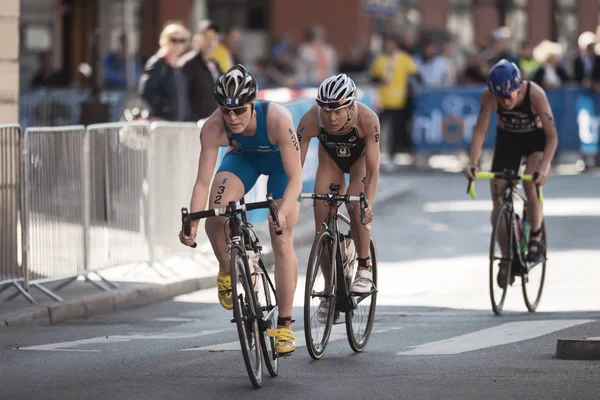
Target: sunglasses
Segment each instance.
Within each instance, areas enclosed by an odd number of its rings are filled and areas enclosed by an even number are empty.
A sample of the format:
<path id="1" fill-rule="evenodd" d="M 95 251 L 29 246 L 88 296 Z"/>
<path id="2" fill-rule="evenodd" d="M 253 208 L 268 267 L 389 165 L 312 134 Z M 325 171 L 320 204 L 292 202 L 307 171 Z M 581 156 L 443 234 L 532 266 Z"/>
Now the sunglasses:
<path id="1" fill-rule="evenodd" d="M 228 115 L 232 112 L 237 116 L 238 116 L 242 115 L 248 111 L 250 107 L 248 106 L 242 106 L 244 107 L 231 108 L 223 107 L 219 107 L 220 110 L 223 115 Z"/>
<path id="2" fill-rule="evenodd" d="M 183 38 L 171 38 L 168 40 L 172 43 L 178 44 L 182 44 L 186 43 L 187 40 Z"/>
<path id="3" fill-rule="evenodd" d="M 324 101 L 318 98 L 316 98 L 316 102 L 318 106 L 326 110 L 327 111 L 332 111 L 337 109 L 341 107 L 345 99 L 340 100 L 340 101 L 336 100 L 332 101 Z"/>
<path id="4" fill-rule="evenodd" d="M 513 92 L 506 96 L 496 96 L 503 99 L 513 99 L 517 97 L 518 95 L 518 90 L 513 91 Z"/>

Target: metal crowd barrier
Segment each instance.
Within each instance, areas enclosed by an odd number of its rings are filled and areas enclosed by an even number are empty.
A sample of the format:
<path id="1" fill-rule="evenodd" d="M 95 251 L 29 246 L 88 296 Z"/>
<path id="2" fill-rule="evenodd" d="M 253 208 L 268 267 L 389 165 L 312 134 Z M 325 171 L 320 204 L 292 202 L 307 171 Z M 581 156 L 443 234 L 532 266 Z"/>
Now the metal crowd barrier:
<path id="1" fill-rule="evenodd" d="M 76 126 L 29 128 L 25 131 L 23 145 L 25 162 L 26 186 L 27 187 L 25 229 L 27 236 L 26 258 L 29 284 L 58 301 L 63 300 L 54 292 L 63 287 L 59 286 L 52 291 L 43 286 L 46 282 L 65 280 L 85 273 L 84 256 L 84 223 L 85 202 L 83 189 L 84 177 L 84 126 Z"/>
<path id="2" fill-rule="evenodd" d="M 0 293 L 11 287 L 15 287 L 17 291 L 31 300 L 31 296 L 27 293 L 28 285 L 26 270 L 24 263 L 23 252 L 24 236 L 26 232 L 23 221 L 24 211 L 24 182 L 22 148 L 22 133 L 19 125 L 0 125 L 0 232 L 1 236 L 0 251 Z"/>
<path id="3" fill-rule="evenodd" d="M 86 228 L 89 232 L 89 254 L 86 263 L 90 270 L 97 270 L 102 268 L 142 261 L 149 259 L 147 218 L 148 212 L 148 156 L 150 137 L 150 124 L 146 122 L 132 122 L 89 125 L 86 132 L 86 145 L 89 150 L 89 173 L 88 177 L 89 187 L 89 222 Z"/>
<path id="4" fill-rule="evenodd" d="M 154 122 L 151 126 L 151 141 L 149 159 L 149 224 L 150 258 L 151 264 L 172 255 L 184 253 L 193 256 L 196 251 L 182 247 L 176 239 L 176 234 L 181 229 L 180 216 L 180 208 L 189 203 L 196 177 L 200 146 L 199 136 L 203 120 L 199 124 L 191 123 L 176 123 Z M 202 223 L 198 227 L 198 243 L 208 242 Z"/>

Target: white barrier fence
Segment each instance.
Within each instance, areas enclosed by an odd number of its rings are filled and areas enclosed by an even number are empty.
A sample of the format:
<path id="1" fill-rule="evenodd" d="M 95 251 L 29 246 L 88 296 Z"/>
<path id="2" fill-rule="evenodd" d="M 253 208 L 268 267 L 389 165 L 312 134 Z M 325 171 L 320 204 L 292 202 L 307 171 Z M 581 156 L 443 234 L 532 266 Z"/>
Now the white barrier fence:
<path id="1" fill-rule="evenodd" d="M 13 286 L 18 289 L 9 299 L 22 294 L 35 304 L 28 287 L 34 287 L 58 301 L 63 300 L 56 292 L 81 276 L 105 291 L 117 286 L 103 278 L 99 272 L 104 268 L 134 263 L 150 267 L 163 276 L 164 268 L 159 268 L 161 259 L 174 256 L 193 257 L 193 251 L 179 245 L 176 235 L 181 226 L 180 207 L 188 204 L 195 179 L 200 148 L 199 134 L 202 122 L 197 123 L 135 122 L 49 128 L 29 128 L 23 135 L 18 125 L 0 126 L 0 218 L 3 234 L 0 259 L 0 292 Z M 199 229 L 198 242 L 207 242 L 203 229 Z M 51 282 L 62 282 L 50 291 L 45 285 Z M 102 277 L 101 281 L 87 278 L 92 273 Z"/>

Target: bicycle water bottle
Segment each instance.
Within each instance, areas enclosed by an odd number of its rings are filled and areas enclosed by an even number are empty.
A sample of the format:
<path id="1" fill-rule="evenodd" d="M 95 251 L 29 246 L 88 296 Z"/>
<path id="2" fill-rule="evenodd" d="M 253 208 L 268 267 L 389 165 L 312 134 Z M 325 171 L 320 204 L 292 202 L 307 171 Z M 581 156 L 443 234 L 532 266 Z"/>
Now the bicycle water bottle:
<path id="1" fill-rule="evenodd" d="M 257 279 L 262 272 L 260 268 L 259 263 L 260 255 L 251 250 L 247 250 L 246 255 L 247 253 L 248 262 L 250 273 L 252 277 L 252 282 L 257 292 L 260 290 L 260 279 Z"/>
<path id="2" fill-rule="evenodd" d="M 351 277 L 354 265 L 355 257 L 356 252 L 354 242 L 351 237 L 349 232 L 345 237 L 346 259 L 344 266 L 344 272 L 346 277 Z"/>
<path id="3" fill-rule="evenodd" d="M 525 254 L 527 247 L 527 243 L 529 235 L 529 228 L 528 224 L 526 220 L 521 221 L 521 233 L 522 231 L 520 243 L 521 254 Z"/>

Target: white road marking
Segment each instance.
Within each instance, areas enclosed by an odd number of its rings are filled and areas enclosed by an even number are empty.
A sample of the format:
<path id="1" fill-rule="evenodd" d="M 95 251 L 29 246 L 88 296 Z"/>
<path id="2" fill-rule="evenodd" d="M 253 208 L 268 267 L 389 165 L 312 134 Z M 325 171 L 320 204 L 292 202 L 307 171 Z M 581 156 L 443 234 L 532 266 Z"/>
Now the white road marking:
<path id="1" fill-rule="evenodd" d="M 397 353 L 400 355 L 448 355 L 455 354 L 522 341 L 542 336 L 547 334 L 574 326 L 592 322 L 595 320 L 536 320 L 534 321 L 524 321 L 507 323 L 497 326 L 443 340 L 427 343 L 417 346 L 410 350 Z"/>
<path id="2" fill-rule="evenodd" d="M 94 349 L 74 349 L 72 348 L 94 344 L 109 344 L 127 342 L 135 340 L 174 340 L 194 338 L 233 330 L 231 329 L 214 330 L 188 334 L 186 333 L 178 333 L 149 335 L 139 334 L 125 335 L 103 336 L 66 342 L 52 343 L 48 344 L 22 347 L 18 350 L 45 351 L 60 351 L 83 352 L 99 352 L 102 350 Z"/>
<path id="3" fill-rule="evenodd" d="M 226 351 L 239 351 L 241 350 L 239 341 L 225 343 L 179 350 L 184 352 L 191 351 L 211 351 L 215 352 Z M 345 327 L 345 324 L 337 324 L 333 326 L 329 341 L 330 342 L 341 340 L 347 338 Z M 302 347 L 306 346 L 305 338 L 303 333 L 303 329 L 299 329 L 296 333 L 296 347 Z M 371 335 L 375 334 L 382 333 L 394 330 L 403 329 L 400 327 L 391 327 L 387 328 L 374 329 Z"/>

